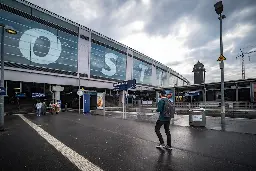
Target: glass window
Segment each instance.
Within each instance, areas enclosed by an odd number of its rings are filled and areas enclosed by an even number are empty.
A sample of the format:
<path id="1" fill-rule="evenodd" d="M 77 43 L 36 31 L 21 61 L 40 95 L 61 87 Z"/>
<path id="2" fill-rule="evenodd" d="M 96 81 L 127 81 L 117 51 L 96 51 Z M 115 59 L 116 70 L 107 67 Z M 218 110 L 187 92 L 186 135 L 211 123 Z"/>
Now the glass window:
<path id="1" fill-rule="evenodd" d="M 91 33 L 92 39 L 94 39 L 100 42 L 116 48 L 125 52 L 127 51 L 127 48 L 117 44 L 113 42 L 99 36 L 93 33 L 92 34 Z"/>
<path id="2" fill-rule="evenodd" d="M 168 81 L 167 74 L 168 76 L 167 72 L 159 68 L 156 68 L 156 74 L 157 82 L 157 86 L 168 86 Z"/>
<path id="3" fill-rule="evenodd" d="M 178 86 L 183 86 L 183 80 L 179 78 L 178 79 Z"/>
<path id="4" fill-rule="evenodd" d="M 144 55 L 140 54 L 136 52 L 133 52 L 133 55 L 140 59 L 145 61 L 149 63 L 152 63 L 152 59 L 151 59 Z"/>
<path id="5" fill-rule="evenodd" d="M 31 65 L 68 71 L 77 72 L 77 47 L 78 37 L 60 31 L 55 29 L 33 21 L 29 20 L 17 15 L 1 10 L 0 11 L 0 22 L 13 27 L 17 31 L 17 35 L 12 35 L 5 33 L 4 44 L 4 53 L 5 61 L 18 63 Z"/>
<path id="6" fill-rule="evenodd" d="M 118 80 L 125 80 L 126 78 L 126 55 L 120 53 L 94 43 L 92 43 L 91 46 L 90 66 L 90 74 L 93 76 L 97 76 L 105 78 L 113 79 Z"/>
<path id="7" fill-rule="evenodd" d="M 163 85 L 164 87 L 168 87 L 169 86 L 168 82 L 168 78 L 169 74 L 167 72 L 163 71 L 163 77 L 162 75 Z"/>
<path id="8" fill-rule="evenodd" d="M 133 61 L 133 79 L 136 79 L 136 82 L 142 84 L 150 84 L 150 85 L 152 84 L 151 80 L 152 74 L 152 65 L 149 64 L 134 58 Z"/>
<path id="9" fill-rule="evenodd" d="M 157 68 L 156 69 L 156 76 L 157 82 L 157 86 L 162 86 L 163 84 L 163 80 L 162 79 L 163 75 L 163 71 L 161 69 Z"/>
<path id="10" fill-rule="evenodd" d="M 177 77 L 171 74 L 170 73 L 169 81 L 169 85 L 170 87 L 174 87 L 177 82 Z"/>

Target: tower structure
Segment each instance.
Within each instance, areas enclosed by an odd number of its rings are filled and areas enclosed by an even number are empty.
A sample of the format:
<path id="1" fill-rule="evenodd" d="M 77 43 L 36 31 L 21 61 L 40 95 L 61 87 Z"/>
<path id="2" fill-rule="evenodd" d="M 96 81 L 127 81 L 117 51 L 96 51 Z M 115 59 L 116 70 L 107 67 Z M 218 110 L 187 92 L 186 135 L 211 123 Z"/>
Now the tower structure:
<path id="1" fill-rule="evenodd" d="M 205 82 L 205 73 L 206 71 L 203 64 L 202 63 L 198 61 L 194 66 L 192 73 L 193 71 L 194 73 L 194 84 L 201 84 Z"/>

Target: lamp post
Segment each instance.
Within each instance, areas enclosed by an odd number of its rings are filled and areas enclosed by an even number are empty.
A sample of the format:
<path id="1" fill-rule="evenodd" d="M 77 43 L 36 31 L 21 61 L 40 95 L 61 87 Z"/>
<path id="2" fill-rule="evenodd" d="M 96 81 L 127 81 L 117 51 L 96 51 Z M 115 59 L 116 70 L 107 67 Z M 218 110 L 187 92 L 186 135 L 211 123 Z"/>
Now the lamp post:
<path id="1" fill-rule="evenodd" d="M 17 31 L 15 30 L 11 27 L 0 23 L 1 31 L 1 80 L 0 87 L 4 87 L 4 33 L 6 32 L 10 34 L 17 34 Z M 0 96 L 0 131 L 4 131 L 4 96 L 2 96 L 4 95 Z"/>
<path id="2" fill-rule="evenodd" d="M 221 124 L 225 124 L 225 108 L 224 91 L 224 64 L 223 59 L 220 63 L 221 75 Z M 222 15 L 223 10 L 223 6 L 222 1 L 217 2 L 215 5 L 214 5 L 216 13 L 220 16 L 218 18 L 220 21 L 220 55 L 223 55 L 223 49 L 222 32 L 222 20 L 226 18 L 226 16 L 224 15 Z"/>

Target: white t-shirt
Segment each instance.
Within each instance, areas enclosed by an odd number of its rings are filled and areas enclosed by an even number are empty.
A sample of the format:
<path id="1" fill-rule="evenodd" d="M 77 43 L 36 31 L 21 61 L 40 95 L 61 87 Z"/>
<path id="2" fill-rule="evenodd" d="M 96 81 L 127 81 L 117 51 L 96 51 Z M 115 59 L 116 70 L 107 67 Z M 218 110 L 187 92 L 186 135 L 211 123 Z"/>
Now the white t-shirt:
<path id="1" fill-rule="evenodd" d="M 41 102 L 36 104 L 36 108 L 39 109 L 42 107 L 42 103 Z"/>

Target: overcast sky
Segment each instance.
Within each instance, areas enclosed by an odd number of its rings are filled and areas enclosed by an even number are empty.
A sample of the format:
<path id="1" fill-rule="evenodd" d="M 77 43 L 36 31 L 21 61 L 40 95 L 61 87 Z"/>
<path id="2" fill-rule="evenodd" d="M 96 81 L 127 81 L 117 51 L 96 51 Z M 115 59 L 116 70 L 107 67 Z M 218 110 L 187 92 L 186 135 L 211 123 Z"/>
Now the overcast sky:
<path id="1" fill-rule="evenodd" d="M 31 2 L 58 14 L 88 27 L 131 47 L 169 66 L 188 79 L 193 85 L 193 66 L 198 60 L 204 64 L 207 71 L 206 76 L 206 82 L 211 82 L 220 81 L 220 71 L 217 59 L 219 55 L 219 21 L 214 9 L 214 5 L 218 0 L 53 0 L 28 0 Z M 224 13 L 227 17 L 223 22 L 223 33 L 224 55 L 227 59 L 225 62 L 225 80 L 230 80 L 241 79 L 241 59 L 236 60 L 241 47 L 245 53 L 256 48 L 256 0 L 223 0 L 224 8 Z M 246 78 L 256 78 L 256 53 L 251 53 L 250 62 L 248 56 L 245 57 Z"/>

